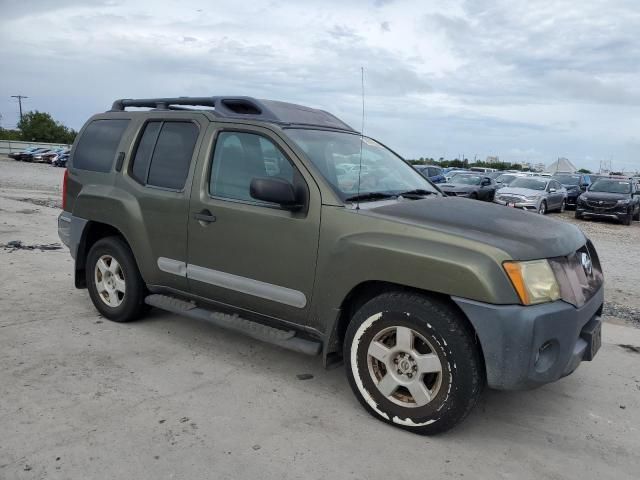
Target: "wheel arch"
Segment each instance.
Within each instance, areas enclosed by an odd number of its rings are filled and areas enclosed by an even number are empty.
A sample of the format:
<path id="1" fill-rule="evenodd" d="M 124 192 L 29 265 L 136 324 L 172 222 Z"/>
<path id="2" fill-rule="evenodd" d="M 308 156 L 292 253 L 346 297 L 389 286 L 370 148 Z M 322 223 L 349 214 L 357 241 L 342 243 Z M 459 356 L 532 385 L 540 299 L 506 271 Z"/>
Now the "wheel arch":
<path id="1" fill-rule="evenodd" d="M 347 329 L 356 311 L 367 302 L 380 294 L 390 292 L 409 292 L 419 294 L 441 301 L 457 311 L 469 330 L 474 335 L 483 363 L 483 368 L 486 373 L 484 354 L 480 340 L 474 327 L 466 315 L 449 295 L 390 282 L 373 280 L 361 282 L 350 290 L 343 300 L 336 316 L 333 327 L 328 330 L 330 334 L 324 345 L 323 357 L 326 367 L 341 360 L 344 340 Z"/>
<path id="2" fill-rule="evenodd" d="M 75 269 L 74 282 L 76 288 L 86 288 L 86 280 L 85 273 L 87 256 L 92 246 L 98 241 L 103 238 L 113 236 L 119 237 L 130 247 L 130 245 L 125 236 L 120 230 L 110 224 L 94 221 L 88 221 L 83 230 L 78 247 L 75 262 Z"/>

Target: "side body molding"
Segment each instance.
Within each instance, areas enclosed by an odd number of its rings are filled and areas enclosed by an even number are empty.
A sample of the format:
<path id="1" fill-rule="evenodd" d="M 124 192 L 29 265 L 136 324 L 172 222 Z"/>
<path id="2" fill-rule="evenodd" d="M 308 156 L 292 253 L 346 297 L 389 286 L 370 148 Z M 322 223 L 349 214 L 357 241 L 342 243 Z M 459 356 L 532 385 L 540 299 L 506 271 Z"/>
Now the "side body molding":
<path id="1" fill-rule="evenodd" d="M 247 294 L 299 308 L 304 308 L 307 303 L 307 299 L 303 292 L 249 278 L 190 264 L 177 260 L 161 257 L 157 261 L 158 268 L 162 271 L 194 280 Z"/>

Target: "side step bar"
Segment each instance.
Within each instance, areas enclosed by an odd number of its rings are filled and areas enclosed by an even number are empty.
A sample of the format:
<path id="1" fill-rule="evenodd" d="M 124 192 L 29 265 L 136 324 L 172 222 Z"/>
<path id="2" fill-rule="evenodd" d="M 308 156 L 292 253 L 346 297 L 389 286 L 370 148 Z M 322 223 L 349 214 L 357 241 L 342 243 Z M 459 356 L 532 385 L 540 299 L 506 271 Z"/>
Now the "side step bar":
<path id="1" fill-rule="evenodd" d="M 190 302 L 166 295 L 153 294 L 145 297 L 145 303 L 151 306 L 177 314 L 207 321 L 219 327 L 241 333 L 255 339 L 259 340 L 301 353 L 309 355 L 319 355 L 322 343 L 297 337 L 294 330 L 284 330 L 268 326 L 241 318 L 236 315 L 231 315 L 202 308 Z"/>

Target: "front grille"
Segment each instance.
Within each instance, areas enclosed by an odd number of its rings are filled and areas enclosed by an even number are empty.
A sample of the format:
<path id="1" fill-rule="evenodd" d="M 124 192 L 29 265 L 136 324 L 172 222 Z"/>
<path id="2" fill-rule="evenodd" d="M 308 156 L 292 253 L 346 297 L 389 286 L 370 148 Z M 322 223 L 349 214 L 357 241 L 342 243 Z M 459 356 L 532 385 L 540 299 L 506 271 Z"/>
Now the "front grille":
<path id="1" fill-rule="evenodd" d="M 556 275 L 560 287 L 562 299 L 567 302 L 579 307 L 585 304 L 598 290 L 602 285 L 604 280 L 601 265 L 596 250 L 591 242 L 587 240 L 587 243 L 573 253 L 565 257 L 558 257 L 549 259 L 549 262 Z M 591 263 L 590 271 L 585 267 L 582 261 L 583 254 L 586 254 Z"/>
<path id="2" fill-rule="evenodd" d="M 443 192 L 448 196 L 457 196 L 456 192 L 448 191 Z"/>
<path id="3" fill-rule="evenodd" d="M 589 200 L 585 203 L 590 207 L 598 209 L 609 209 L 613 208 L 617 206 L 617 201 L 603 200 Z"/>
<path id="4" fill-rule="evenodd" d="M 511 195 L 501 195 L 498 197 L 500 201 L 511 203 L 519 203 L 524 201 L 525 200 L 523 197 Z"/>

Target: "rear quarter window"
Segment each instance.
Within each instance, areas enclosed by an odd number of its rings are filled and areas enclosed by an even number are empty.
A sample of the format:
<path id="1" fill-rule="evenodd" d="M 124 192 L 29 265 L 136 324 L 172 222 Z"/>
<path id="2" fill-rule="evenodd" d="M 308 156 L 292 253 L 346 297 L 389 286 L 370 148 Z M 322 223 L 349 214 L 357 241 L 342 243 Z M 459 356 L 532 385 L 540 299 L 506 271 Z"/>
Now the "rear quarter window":
<path id="1" fill-rule="evenodd" d="M 84 130 L 75 149 L 72 166 L 78 169 L 100 172 L 108 172 L 111 170 L 121 138 L 129 123 L 129 119 L 104 119 L 92 121 Z"/>

